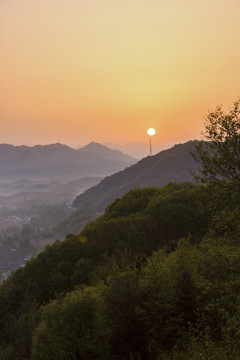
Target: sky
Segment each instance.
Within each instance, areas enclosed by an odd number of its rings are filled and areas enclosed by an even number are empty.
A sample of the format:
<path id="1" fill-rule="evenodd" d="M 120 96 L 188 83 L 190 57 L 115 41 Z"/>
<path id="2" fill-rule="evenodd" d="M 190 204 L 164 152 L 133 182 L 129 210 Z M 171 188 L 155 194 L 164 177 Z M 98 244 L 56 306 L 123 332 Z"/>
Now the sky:
<path id="1" fill-rule="evenodd" d="M 0 143 L 9 143 L 19 145 L 49 144 L 59 142 L 74 147 L 82 146 L 91 141 L 116 144 L 140 143 L 148 142 L 147 128 L 152 127 L 157 130 L 152 143 L 163 146 L 200 138 L 207 113 L 221 103 L 227 111 L 240 94 L 240 48 L 239 44 L 240 28 L 240 0 L 15 0 L 0 0 Z"/>

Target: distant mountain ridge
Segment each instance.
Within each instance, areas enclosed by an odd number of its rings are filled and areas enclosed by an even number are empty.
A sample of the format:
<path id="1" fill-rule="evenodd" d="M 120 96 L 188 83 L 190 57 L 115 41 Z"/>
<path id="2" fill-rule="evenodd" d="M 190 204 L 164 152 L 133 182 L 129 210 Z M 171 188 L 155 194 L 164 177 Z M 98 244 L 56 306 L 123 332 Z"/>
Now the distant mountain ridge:
<path id="1" fill-rule="evenodd" d="M 85 153 L 92 154 L 95 158 L 95 160 L 97 155 L 100 159 L 103 155 L 105 159 L 111 159 L 114 157 L 115 160 L 124 161 L 128 163 L 133 161 L 135 162 L 138 160 L 131 156 L 123 153 L 122 151 L 111 149 L 108 147 L 104 145 L 94 142 L 92 142 L 82 148 L 78 149 L 81 153 Z"/>
<path id="2" fill-rule="evenodd" d="M 189 152 L 189 150 L 193 150 L 198 141 L 194 140 L 183 144 L 179 144 L 167 150 L 164 150 L 153 156 L 149 156 L 141 160 L 135 164 L 117 173 L 107 177 L 95 186 L 87 190 L 76 198 L 73 203 L 73 206 L 79 209 L 82 208 L 87 207 L 98 213 L 102 213 L 108 204 L 109 204 L 117 198 L 123 195 L 132 188 L 137 187 L 154 186 L 161 187 L 171 182 L 181 182 L 192 181 L 190 170 L 193 172 L 197 170 L 197 164 Z"/>
<path id="3" fill-rule="evenodd" d="M 19 180 L 24 178 L 37 179 L 44 179 L 63 178 L 70 179 L 88 176 L 106 176 L 122 169 L 138 161 L 130 156 L 97 143 L 93 142 L 78 150 L 72 148 L 68 146 L 59 143 L 47 145 L 38 145 L 31 147 L 23 145 L 21 146 L 16 146 L 5 144 L 0 144 L 0 180 L 10 179 Z"/>

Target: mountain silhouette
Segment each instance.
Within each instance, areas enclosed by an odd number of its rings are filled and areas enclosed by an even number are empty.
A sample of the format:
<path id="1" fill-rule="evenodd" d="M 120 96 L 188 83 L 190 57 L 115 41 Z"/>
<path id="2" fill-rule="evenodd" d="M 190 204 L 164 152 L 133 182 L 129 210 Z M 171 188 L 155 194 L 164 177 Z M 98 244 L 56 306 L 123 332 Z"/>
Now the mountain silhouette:
<path id="1" fill-rule="evenodd" d="M 47 145 L 37 145 L 33 147 L 25 146 L 16 146 L 5 144 L 0 144 L 0 180 L 43 179 L 66 179 L 70 180 L 81 177 L 90 176 L 105 176 L 123 169 L 137 161 L 136 159 L 119 151 L 110 149 L 100 144 L 93 142 L 78 150 L 59 143 Z"/>
<path id="2" fill-rule="evenodd" d="M 198 141 L 194 140 L 183 144 L 179 144 L 169 149 L 163 151 L 153 156 L 149 156 L 141 160 L 135 164 L 119 172 L 105 178 L 97 185 L 87 190 L 76 198 L 73 203 L 73 206 L 78 209 L 86 207 L 93 210 L 97 213 L 103 212 L 107 205 L 133 188 L 138 187 L 154 186 L 161 187 L 171 182 L 179 182 L 192 181 L 190 170 L 193 172 L 197 170 L 197 165 L 192 157 L 189 153 L 189 150 L 193 150 Z"/>

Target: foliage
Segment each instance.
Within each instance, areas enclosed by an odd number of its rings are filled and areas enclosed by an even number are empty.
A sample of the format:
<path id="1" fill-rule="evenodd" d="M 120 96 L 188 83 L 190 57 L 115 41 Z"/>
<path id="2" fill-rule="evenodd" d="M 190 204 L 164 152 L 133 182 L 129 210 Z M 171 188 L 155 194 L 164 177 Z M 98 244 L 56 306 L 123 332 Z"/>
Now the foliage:
<path id="1" fill-rule="evenodd" d="M 201 182 L 208 183 L 217 183 L 226 186 L 231 186 L 236 183 L 239 188 L 240 178 L 240 98 L 227 113 L 223 110 L 222 106 L 218 106 L 215 111 L 209 113 L 206 119 L 205 130 L 203 134 L 206 141 L 198 143 L 192 153 L 195 159 L 200 165 L 200 173 L 197 177 Z"/>
<path id="2" fill-rule="evenodd" d="M 78 359 L 83 358 L 123 360 L 162 359 L 232 359 L 237 358 L 240 348 L 239 318 L 240 312 L 240 294 L 239 199 L 237 190 L 226 190 L 219 192 L 218 187 L 186 184 L 171 184 L 161 189 L 154 188 L 134 189 L 108 207 L 105 214 L 91 223 L 78 235 L 69 234 L 63 242 L 57 241 L 13 274 L 0 287 L 0 357 L 4 360 L 29 360 L 32 347 L 32 334 L 34 333 L 33 359 Z M 42 314 L 39 320 L 39 308 Z"/>
<path id="3" fill-rule="evenodd" d="M 42 308 L 41 317 L 41 321 L 34 333 L 34 339 L 32 360 L 49 360 L 53 359 L 64 360 L 70 360 L 87 359 L 92 360 L 99 359 L 107 360 L 108 356 L 108 342 L 110 331 L 107 327 L 101 308 L 101 300 L 92 290 L 87 289 L 83 290 L 76 290 L 68 294 L 62 299 L 55 300 Z"/>
<path id="4" fill-rule="evenodd" d="M 88 240 L 92 247 L 92 256 L 95 256 L 101 252 L 105 251 L 107 255 L 112 255 L 117 250 L 124 251 L 124 249 L 149 255 L 160 247 L 167 247 L 169 251 L 175 247 L 179 238 L 186 236 L 190 233 L 194 241 L 198 242 L 207 230 L 211 217 L 208 207 L 208 190 L 202 186 L 197 186 L 190 183 L 183 184 L 171 184 L 161 189 L 150 188 L 138 189 L 134 189 L 108 207 L 104 215 L 86 226 L 82 233 Z"/>
<path id="5" fill-rule="evenodd" d="M 110 348 L 112 356 L 117 359 L 131 359 L 132 356 L 139 356 L 143 353 L 146 353 L 145 329 L 146 327 L 137 314 L 137 308 L 141 302 L 141 290 L 139 286 L 139 282 L 140 274 L 135 266 L 130 266 L 126 264 L 126 267 L 121 269 L 116 270 L 109 274 L 107 278 L 107 285 L 104 289 L 103 294 L 104 303 L 106 316 L 112 332 L 110 343 Z"/>

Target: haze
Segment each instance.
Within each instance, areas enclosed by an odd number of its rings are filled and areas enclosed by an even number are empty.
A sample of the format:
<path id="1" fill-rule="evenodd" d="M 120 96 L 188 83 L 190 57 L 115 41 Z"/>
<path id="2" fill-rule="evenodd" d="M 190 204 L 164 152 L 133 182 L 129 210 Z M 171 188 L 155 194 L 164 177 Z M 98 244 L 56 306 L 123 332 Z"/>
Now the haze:
<path id="1" fill-rule="evenodd" d="M 73 146 L 83 145 L 91 141 L 119 143 L 147 142 L 146 130 L 152 126 L 158 131 L 153 140 L 159 144 L 183 142 L 189 139 L 199 138 L 203 125 L 203 117 L 218 104 L 223 104 L 227 109 L 239 95 L 240 63 L 239 30 L 240 1 L 235 0 L 204 0 L 200 1 L 184 0 L 157 1 L 126 0 L 0 0 L 0 46 L 1 50 L 0 63 L 0 143 L 24 144 L 29 145 L 60 142 Z"/>

